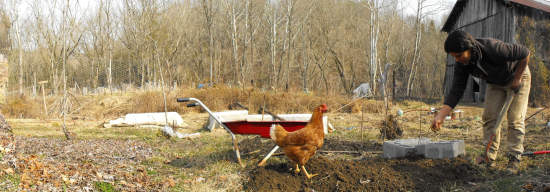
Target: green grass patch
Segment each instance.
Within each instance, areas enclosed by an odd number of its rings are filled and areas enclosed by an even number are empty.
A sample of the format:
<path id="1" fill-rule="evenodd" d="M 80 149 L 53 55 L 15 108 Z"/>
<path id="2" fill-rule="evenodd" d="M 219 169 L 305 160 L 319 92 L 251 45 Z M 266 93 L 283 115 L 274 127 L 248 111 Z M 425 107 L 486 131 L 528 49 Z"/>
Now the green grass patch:
<path id="1" fill-rule="evenodd" d="M 98 182 L 100 181 L 96 182 L 95 181 L 94 185 L 97 190 L 103 192 L 112 192 L 116 191 L 114 186 L 110 183 L 106 182 Z"/>
<path id="2" fill-rule="evenodd" d="M 0 189 L 2 189 L 6 191 L 17 191 L 20 181 L 20 175 L 16 174 L 7 174 L 1 177 L 0 178 Z"/>
<path id="3" fill-rule="evenodd" d="M 523 179 L 516 177 L 503 177 L 505 178 L 500 178 L 493 182 L 491 188 L 495 190 L 495 191 L 508 192 L 512 192 L 521 191 L 521 184 L 524 184 Z"/>

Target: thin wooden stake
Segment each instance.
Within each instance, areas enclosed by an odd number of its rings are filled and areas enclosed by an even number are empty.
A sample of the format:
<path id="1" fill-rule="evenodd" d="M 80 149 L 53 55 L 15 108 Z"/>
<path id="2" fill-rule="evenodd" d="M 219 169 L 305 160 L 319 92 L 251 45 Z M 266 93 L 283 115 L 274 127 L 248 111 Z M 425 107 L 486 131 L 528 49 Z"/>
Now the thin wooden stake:
<path id="1" fill-rule="evenodd" d="M 419 110 L 418 112 L 418 118 L 419 122 L 418 135 L 419 140 L 418 140 L 420 143 L 421 133 L 421 115 Z"/>
<path id="2" fill-rule="evenodd" d="M 263 122 L 264 118 L 264 113 L 265 107 L 265 103 L 266 97 L 265 92 L 264 90 L 263 101 L 262 114 L 262 118 L 261 118 Z"/>
<path id="3" fill-rule="evenodd" d="M 39 83 L 41 86 L 42 94 L 43 98 L 44 112 L 44 116 L 46 117 L 48 112 L 46 103 L 45 96 L 44 84 L 48 82 L 46 81 L 40 81 Z"/>
<path id="4" fill-rule="evenodd" d="M 361 120 L 360 124 L 361 128 L 361 141 L 364 142 L 364 129 L 363 125 L 364 119 L 364 102 L 365 101 L 361 102 Z"/>

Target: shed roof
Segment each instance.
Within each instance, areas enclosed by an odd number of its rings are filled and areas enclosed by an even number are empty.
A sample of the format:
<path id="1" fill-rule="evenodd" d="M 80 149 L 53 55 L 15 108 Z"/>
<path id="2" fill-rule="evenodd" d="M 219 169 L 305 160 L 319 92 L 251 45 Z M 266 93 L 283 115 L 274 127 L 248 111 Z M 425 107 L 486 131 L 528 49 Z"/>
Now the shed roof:
<path id="1" fill-rule="evenodd" d="M 457 0 L 449 16 L 442 29 L 442 31 L 448 32 L 452 29 L 451 28 L 456 22 L 463 10 L 466 4 L 469 0 Z M 509 2 L 513 3 L 518 4 L 540 10 L 545 12 L 550 13 L 550 1 L 544 0 L 496 0 L 505 3 L 509 3 Z"/>

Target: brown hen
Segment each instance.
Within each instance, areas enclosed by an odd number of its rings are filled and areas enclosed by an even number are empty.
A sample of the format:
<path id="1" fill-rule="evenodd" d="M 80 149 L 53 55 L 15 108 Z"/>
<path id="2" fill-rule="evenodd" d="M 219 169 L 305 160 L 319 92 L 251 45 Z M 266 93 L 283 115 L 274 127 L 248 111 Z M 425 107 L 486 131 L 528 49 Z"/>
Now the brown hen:
<path id="1" fill-rule="evenodd" d="M 323 104 L 315 109 L 308 124 L 303 128 L 293 132 L 289 132 L 279 125 L 273 125 L 270 130 L 270 136 L 272 140 L 274 140 L 277 145 L 282 148 L 285 154 L 295 165 L 295 173 L 299 173 L 301 169 L 309 180 L 310 178 L 318 174 L 309 174 L 304 167 L 308 161 L 316 152 L 316 151 L 322 147 L 324 140 L 323 115 L 327 110 L 327 106 Z"/>

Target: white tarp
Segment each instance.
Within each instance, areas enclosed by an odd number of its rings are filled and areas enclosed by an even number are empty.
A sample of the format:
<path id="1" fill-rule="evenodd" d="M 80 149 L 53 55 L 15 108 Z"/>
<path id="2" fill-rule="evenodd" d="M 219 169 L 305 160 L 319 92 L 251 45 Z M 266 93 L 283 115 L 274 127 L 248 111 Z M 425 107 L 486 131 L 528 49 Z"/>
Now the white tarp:
<path id="1" fill-rule="evenodd" d="M 248 111 L 246 110 L 232 110 L 228 111 L 216 112 L 213 113 L 217 118 L 223 122 L 236 121 L 243 121 L 245 120 L 247 115 L 248 115 Z M 219 125 L 212 116 L 209 116 L 208 123 L 204 126 L 209 130 L 211 130 Z"/>
<path id="2" fill-rule="evenodd" d="M 353 91 L 354 97 L 358 98 L 361 97 L 369 97 L 373 95 L 372 92 L 371 88 L 369 83 L 363 83 L 354 90 Z"/>
<path id="3" fill-rule="evenodd" d="M 171 137 L 177 137 L 181 139 L 182 138 L 193 138 L 198 137 L 201 135 L 198 132 L 189 134 L 183 133 L 178 132 L 173 130 L 173 128 L 169 126 L 163 126 L 161 130 L 166 134 Z"/>
<path id="4" fill-rule="evenodd" d="M 281 117 L 282 118 L 286 121 L 309 121 L 311 118 L 312 114 L 278 114 L 277 116 Z M 248 121 L 273 121 L 273 117 L 270 115 L 248 115 L 246 119 Z M 328 118 L 327 116 L 323 116 L 323 123 L 324 133 L 328 135 L 328 128 L 333 129 L 332 125 L 328 122 Z"/>
<path id="5" fill-rule="evenodd" d="M 217 112 L 213 113 L 223 122 L 240 121 L 273 121 L 273 117 L 268 114 L 260 115 L 262 114 L 248 115 L 248 111 L 244 110 L 241 111 L 237 110 L 235 111 L 231 111 Z M 278 116 L 288 121 L 309 121 L 312 114 L 278 114 Z M 323 120 L 323 125 L 325 134 L 328 134 L 328 129 L 334 130 L 333 126 L 328 122 L 328 117 L 324 115 Z M 215 126 L 219 126 L 211 116 L 206 126 L 207 129 L 212 130 Z"/>
<path id="6" fill-rule="evenodd" d="M 146 125 L 153 125 L 166 126 L 166 115 L 168 119 L 168 124 L 169 126 L 181 128 L 182 127 L 186 127 L 187 125 L 183 120 L 181 116 L 176 112 L 157 112 L 155 113 L 131 113 L 124 116 L 126 117 L 116 119 L 114 120 L 110 120 L 109 123 L 104 124 L 104 127 L 123 126 Z"/>

